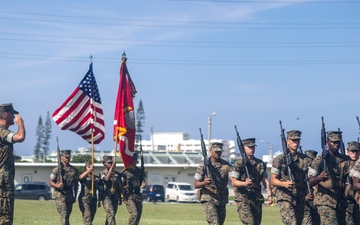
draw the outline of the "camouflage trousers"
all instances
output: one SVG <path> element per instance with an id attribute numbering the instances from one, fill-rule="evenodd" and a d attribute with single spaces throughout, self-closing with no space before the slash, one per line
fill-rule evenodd
<path id="1" fill-rule="evenodd" d="M 345 224 L 345 211 L 332 207 L 321 205 L 319 206 L 317 206 L 318 213 L 320 217 L 321 224 L 334 225 L 341 225 Z"/>
<path id="2" fill-rule="evenodd" d="M 216 205 L 210 202 L 202 202 L 207 221 L 209 225 L 223 225 L 226 217 L 226 205 Z"/>
<path id="3" fill-rule="evenodd" d="M 97 201 L 96 197 L 89 196 L 83 197 L 79 196 L 79 206 L 81 213 L 82 211 L 82 216 L 83 224 L 86 225 L 92 225 L 92 222 L 96 213 L 97 207 Z"/>
<path id="4" fill-rule="evenodd" d="M 60 215 L 60 224 L 63 225 L 69 225 L 69 218 L 72 211 L 73 203 L 66 203 L 64 199 L 60 198 L 62 199 L 56 199 L 55 202 L 57 210 Z"/>
<path id="5" fill-rule="evenodd" d="M 313 202 L 305 202 L 304 215 L 303 222 L 302 220 L 302 225 L 320 225 L 320 218 L 318 213 L 316 207 L 314 207 Z"/>
<path id="6" fill-rule="evenodd" d="M 238 201 L 236 202 L 238 215 L 239 215 L 240 220 L 243 224 L 250 225 L 259 225 L 261 224 L 262 214 L 262 204 L 258 204 L 255 202 L 248 199 L 243 199 L 243 201 Z"/>
<path id="7" fill-rule="evenodd" d="M 140 221 L 142 213 L 143 206 L 142 204 L 142 200 L 135 200 L 131 198 L 129 198 L 126 204 L 127 210 L 128 211 L 130 215 L 129 216 L 129 225 L 138 225 Z"/>
<path id="8" fill-rule="evenodd" d="M 105 210 L 106 214 L 106 218 L 105 225 L 116 225 L 116 221 L 115 216 L 117 212 L 118 206 L 118 199 L 116 198 L 111 198 L 108 196 L 106 196 L 102 202 L 104 210 Z"/>
<path id="9" fill-rule="evenodd" d="M 348 205 L 346 209 L 346 213 L 345 217 L 346 223 L 348 225 L 359 225 L 360 223 L 360 218 L 359 205 L 358 205 L 354 202 L 348 202 Z"/>
<path id="10" fill-rule="evenodd" d="M 3 225 L 12 225 L 13 223 L 14 204 L 14 198 L 12 197 L 8 197 L 10 198 L 0 198 L 0 224 Z"/>
<path id="11" fill-rule="evenodd" d="M 279 206 L 282 219 L 282 222 L 287 225 L 298 225 L 302 224 L 304 213 L 304 202 L 297 198 L 296 205 L 291 203 L 291 202 L 283 200 L 278 200 L 278 206 Z"/>

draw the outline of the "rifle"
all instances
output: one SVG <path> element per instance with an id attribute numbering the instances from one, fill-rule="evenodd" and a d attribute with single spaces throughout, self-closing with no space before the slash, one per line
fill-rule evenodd
<path id="1" fill-rule="evenodd" d="M 59 143 L 58 137 L 56 137 L 57 143 L 57 158 L 58 164 L 57 166 L 59 175 L 59 179 L 60 183 L 63 183 L 62 171 L 61 160 L 60 152 Z"/>
<path id="2" fill-rule="evenodd" d="M 207 156 L 207 151 L 206 146 L 204 142 L 203 135 L 201 129 L 202 128 L 199 128 L 200 132 L 201 140 L 201 144 L 202 152 L 204 160 L 204 165 L 205 171 L 204 169 L 205 177 L 208 178 L 210 177 L 209 164 L 209 160 Z"/>
<path id="3" fill-rule="evenodd" d="M 327 162 L 327 157 L 329 153 L 329 148 L 327 142 L 326 133 L 325 128 L 324 117 L 321 117 L 322 121 L 321 138 L 321 145 L 323 150 L 322 153 L 323 167 L 323 171 L 327 172 L 328 171 Z"/>
<path id="4" fill-rule="evenodd" d="M 358 116 L 356 116 L 357 122 L 358 122 L 359 130 L 360 130 L 360 121 Z M 360 138 L 358 136 L 358 142 L 360 142 Z M 360 135 L 360 131 L 359 132 Z"/>
<path id="5" fill-rule="evenodd" d="M 235 124 L 235 128 L 237 136 L 237 142 L 240 153 L 243 159 L 244 166 L 245 168 L 246 176 L 247 178 L 251 179 L 248 169 L 248 159 L 245 153 L 243 144 L 238 131 L 236 126 Z"/>
<path id="6" fill-rule="evenodd" d="M 344 156 L 346 156 L 345 150 L 345 146 L 343 141 L 342 139 L 340 146 L 341 154 Z M 339 133 L 341 131 L 339 127 L 338 129 Z"/>
<path id="7" fill-rule="evenodd" d="M 293 182 L 291 167 L 292 159 L 290 153 L 288 149 L 286 140 L 283 127 L 282 128 L 282 123 L 280 119 L 279 124 L 280 122 L 281 134 L 281 138 L 282 146 L 286 162 L 286 164 L 288 175 L 289 181 Z"/>
<path id="8" fill-rule="evenodd" d="M 302 148 L 302 146 L 299 146 L 299 152 L 302 153 L 303 153 Z"/>

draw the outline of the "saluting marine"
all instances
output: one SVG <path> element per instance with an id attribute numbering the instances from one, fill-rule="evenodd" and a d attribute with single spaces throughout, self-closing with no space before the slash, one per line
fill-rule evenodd
<path id="1" fill-rule="evenodd" d="M 20 115 L 18 111 L 14 110 L 14 109 L 11 103 L 6 104 L 1 104 L 0 107 L 0 173 L 1 177 L 0 184 L 0 224 L 5 225 L 13 225 L 14 201 L 14 192 L 15 188 L 14 183 L 15 174 L 14 155 L 13 143 L 23 142 L 25 139 L 25 129 L 24 122 Z M 18 131 L 16 133 L 9 130 L 9 127 L 14 124 L 14 120 L 18 127 Z"/>

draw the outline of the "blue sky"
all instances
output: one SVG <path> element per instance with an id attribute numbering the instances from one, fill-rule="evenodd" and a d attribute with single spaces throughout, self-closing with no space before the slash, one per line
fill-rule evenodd
<path id="1" fill-rule="evenodd" d="M 261 144 L 260 139 L 272 143 L 275 151 L 281 149 L 279 119 L 286 130 L 298 129 L 303 132 L 302 148 L 320 150 L 321 116 L 325 116 L 326 130 L 343 129 L 345 143 L 359 138 L 359 128 L 355 118 L 359 116 L 360 48 L 360 15 L 358 11 L 359 4 L 355 1 L 293 1 L 289 0 L 237 1 L 156 0 L 150 1 L 52 1 L 2 1 L 0 13 L 0 39 L 1 103 L 12 102 L 25 121 L 27 136 L 25 142 L 15 146 L 16 155 L 32 155 L 36 141 L 35 132 L 39 116 L 45 117 L 48 110 L 51 114 L 70 95 L 88 70 L 89 56 L 93 55 L 93 69 L 99 88 L 105 115 L 106 139 L 94 148 L 106 150 L 113 149 L 112 128 L 116 94 L 118 88 L 121 54 L 125 51 L 128 58 L 128 68 L 138 91 L 135 100 L 136 108 L 141 98 L 144 106 L 146 119 L 144 139 L 148 140 L 151 126 L 155 132 L 186 132 L 198 140 L 200 127 L 207 138 L 207 121 L 212 112 L 217 112 L 212 121 L 212 138 L 235 139 L 235 124 L 242 138 L 255 137 L 258 143 L 257 156 L 267 153 L 269 145 Z M 60 148 L 73 149 L 91 146 L 72 131 L 62 131 L 54 122 L 50 150 L 56 149 L 56 135 L 60 139 Z"/>

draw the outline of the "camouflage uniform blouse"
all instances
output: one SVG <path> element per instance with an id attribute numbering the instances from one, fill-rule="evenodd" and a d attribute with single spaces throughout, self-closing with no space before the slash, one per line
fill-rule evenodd
<path id="1" fill-rule="evenodd" d="M 13 196 L 14 192 L 14 182 L 15 170 L 13 154 L 13 147 L 12 138 L 14 134 L 14 133 L 9 130 L 2 125 L 0 125 L 0 180 L 0 196 L 3 197 L 8 197 Z"/>
<path id="2" fill-rule="evenodd" d="M 81 184 L 81 190 L 79 196 L 79 198 L 83 198 L 83 200 L 91 198 L 93 198 L 97 199 L 96 191 L 98 190 L 102 190 L 102 186 L 100 181 L 100 177 L 95 175 L 94 176 L 94 190 L 95 194 L 94 195 L 91 193 L 92 187 L 92 176 L 93 175 L 89 174 L 82 179 L 79 178 L 79 180 Z"/>
<path id="3" fill-rule="evenodd" d="M 108 170 L 106 169 L 99 173 L 101 179 L 103 183 L 103 191 L 104 195 L 102 200 L 107 196 L 111 198 L 112 199 L 119 199 L 120 197 L 121 179 L 121 173 L 117 172 L 118 171 L 113 171 L 113 174 L 108 181 L 106 181 L 104 180 L 108 173 Z"/>
<path id="4" fill-rule="evenodd" d="M 226 161 L 222 159 L 218 162 L 211 162 L 211 157 L 209 160 L 210 164 L 209 168 L 211 175 L 211 183 L 206 185 L 201 188 L 201 197 L 200 202 L 210 202 L 216 205 L 224 205 L 228 203 L 228 191 L 227 187 L 231 165 Z M 199 181 L 203 181 L 205 177 L 205 168 L 203 163 L 201 163 L 198 168 L 194 178 Z"/>
<path id="5" fill-rule="evenodd" d="M 129 199 L 133 200 L 142 201 L 142 196 L 140 192 L 141 182 L 140 184 L 141 175 L 144 179 L 144 174 L 141 174 L 141 169 L 137 167 L 134 168 L 136 169 L 126 169 L 123 173 L 123 182 L 125 199 Z"/>
<path id="6" fill-rule="evenodd" d="M 305 194 L 306 192 L 306 188 L 304 184 L 305 176 L 309 167 L 311 163 L 311 159 L 306 156 L 306 155 L 301 153 L 297 153 L 296 156 L 293 156 L 291 166 L 292 177 L 295 184 L 295 186 L 292 190 L 282 187 L 276 187 L 276 193 L 277 200 L 284 200 L 290 202 L 295 205 L 297 200 L 295 197 L 300 195 L 300 199 L 304 199 Z M 286 164 L 286 160 L 284 154 L 282 154 L 274 158 L 272 166 L 271 173 L 277 175 L 279 180 L 284 181 L 289 181 L 288 170 Z"/>
<path id="7" fill-rule="evenodd" d="M 317 191 L 314 197 L 314 205 L 317 206 L 322 205 L 332 207 L 336 207 L 340 200 L 344 200 L 343 198 L 344 184 L 346 180 L 346 176 L 349 171 L 349 162 L 344 160 L 344 157 L 337 152 L 334 157 L 328 157 L 326 161 L 328 169 L 328 175 L 330 178 L 326 181 L 319 182 L 318 186 Z M 322 155 L 318 155 L 313 161 L 310 168 L 308 172 L 309 176 L 314 177 L 318 176 L 323 170 L 323 159 Z"/>
<path id="8" fill-rule="evenodd" d="M 350 172 L 350 176 L 349 174 L 350 177 L 355 177 L 360 179 L 360 157 L 355 163 L 353 166 L 353 167 Z"/>
<path id="9" fill-rule="evenodd" d="M 65 201 L 65 200 L 70 202 L 73 201 L 77 194 L 76 192 L 75 194 L 73 189 L 75 185 L 78 181 L 78 171 L 74 166 L 70 165 L 66 166 L 68 167 L 62 167 L 62 175 L 63 185 L 64 185 L 62 189 L 59 189 L 55 188 L 53 194 L 53 198 L 57 199 L 61 199 Z M 56 183 L 60 183 L 60 178 L 58 170 L 58 167 L 55 167 L 52 171 L 50 178 Z"/>
<path id="10" fill-rule="evenodd" d="M 249 160 L 248 171 L 253 184 L 251 188 L 239 187 L 234 187 L 235 197 L 235 201 L 244 201 L 244 199 L 250 199 L 255 200 L 262 204 L 264 201 L 263 195 L 261 193 L 261 183 L 264 177 L 268 177 L 266 170 L 266 166 L 264 162 L 259 159 L 256 158 Z M 231 170 L 230 177 L 235 178 L 241 181 L 245 181 L 247 177 L 246 176 L 245 168 L 244 164 L 243 159 L 239 159 L 234 165 Z"/>

